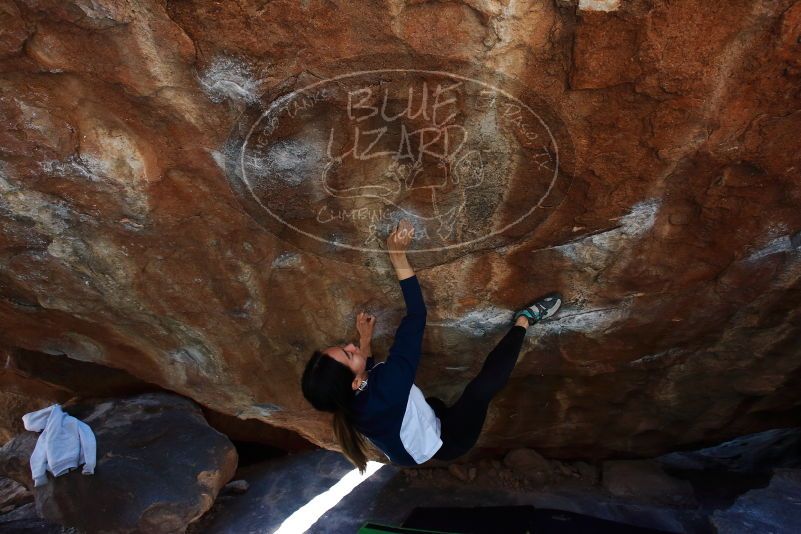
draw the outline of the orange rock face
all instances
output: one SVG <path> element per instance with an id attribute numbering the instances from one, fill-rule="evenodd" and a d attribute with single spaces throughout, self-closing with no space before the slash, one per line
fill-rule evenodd
<path id="1" fill-rule="evenodd" d="M 531 447 L 554 456 L 588 457 L 648 455 L 798 421 L 801 389 L 801 3 L 792 1 L 682 2 L 607 1 L 399 3 L 237 2 L 168 2 L 0 0 L 0 325 L 0 345 L 112 366 L 191 398 L 218 412 L 295 431 L 325 447 L 333 444 L 328 418 L 313 411 L 300 394 L 299 378 L 311 350 L 355 337 L 355 314 L 364 308 L 378 316 L 375 352 L 382 358 L 402 313 L 402 297 L 378 243 L 393 220 L 411 217 L 422 235 L 411 258 L 425 291 L 429 320 L 417 382 L 425 393 L 453 402 L 507 326 L 513 310 L 546 291 L 561 290 L 567 302 L 558 319 L 532 328 L 509 386 L 493 401 L 479 446 L 505 448 Z"/>

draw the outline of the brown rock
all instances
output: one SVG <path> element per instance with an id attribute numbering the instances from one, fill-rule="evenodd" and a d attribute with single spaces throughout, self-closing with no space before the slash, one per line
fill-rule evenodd
<path id="1" fill-rule="evenodd" d="M 580 19 L 574 42 L 573 55 L 573 67 L 571 71 L 571 86 L 576 89 L 597 89 L 637 80 L 643 74 L 637 58 L 638 39 L 640 28 L 637 19 L 625 17 L 610 17 L 603 13 L 593 13 L 585 12 Z"/>
<path id="2" fill-rule="evenodd" d="M 33 494 L 23 485 L 14 480 L 0 476 L 0 513 L 5 513 L 13 509 L 22 504 L 33 501 Z"/>
<path id="3" fill-rule="evenodd" d="M 55 402 L 63 403 L 75 396 L 107 396 L 115 394 L 123 395 L 141 392 L 160 390 L 157 386 L 142 381 L 123 371 L 94 363 L 72 359 L 63 354 L 49 354 L 19 349 L 0 349 L 0 354 L 5 364 L 0 370 L 0 386 L 22 398 L 27 398 L 32 406 L 44 407 Z M 72 342 L 80 343 L 76 335 Z"/>
<path id="4" fill-rule="evenodd" d="M 801 230 L 799 46 L 801 10 L 796 2 L 599 2 L 481 2 L 347 3 L 283 2 L 66 2 L 0 2 L 0 147 L 0 346 L 101 365 L 185 396 L 230 417 L 267 423 L 322 447 L 335 448 L 329 416 L 310 409 L 297 384 L 310 353 L 352 335 L 355 312 L 367 305 L 379 316 L 373 351 L 382 358 L 402 313 L 401 295 L 383 253 L 342 247 L 371 240 L 400 207 L 430 230 L 429 240 L 449 247 L 412 255 L 426 298 L 430 319 L 416 381 L 424 392 L 455 400 L 503 333 L 512 311 L 545 291 L 562 290 L 564 311 L 527 338 L 513 379 L 500 394 L 480 441 L 483 447 L 531 447 L 550 457 L 597 459 L 654 454 L 798 422 L 800 360 L 790 340 L 798 338 L 801 282 L 796 234 Z M 449 150 L 462 132 L 475 149 L 456 158 L 437 157 L 446 141 L 428 113 L 393 121 L 377 114 L 359 122 L 362 141 L 340 96 L 301 90 L 335 75 L 409 66 L 495 83 L 534 111 L 548 130 L 512 100 L 463 82 L 456 102 Z M 387 154 L 362 159 L 372 130 L 396 148 L 409 131 L 440 132 L 425 152 L 410 138 L 421 164 L 404 166 Z M 307 97 L 262 130 L 243 159 L 244 138 L 269 104 L 289 94 Z M 39 397 L 64 392 L 46 368 L 14 381 Z M 333 130 L 332 150 L 356 146 L 356 153 L 329 167 L 328 139 Z M 365 89 L 398 87 L 387 71 L 363 81 Z M 415 88 L 434 90 L 443 77 L 419 75 Z M 351 199 L 338 193 L 355 186 L 369 188 L 370 198 Z M 442 184 L 435 201 L 428 187 L 398 191 L 389 186 L 412 186 Z M 106 387 L 103 380 L 77 380 L 80 388 Z M 278 210 L 302 233 L 277 221 Z M 587 4 L 609 4 L 609 12 Z"/>
<path id="5" fill-rule="evenodd" d="M 589 482 L 594 484 L 598 481 L 599 475 L 598 469 L 596 466 L 589 464 L 585 462 L 576 462 L 574 465 L 578 472 L 581 478 Z"/>
<path id="6" fill-rule="evenodd" d="M 224 486 L 223 490 L 235 494 L 243 494 L 247 492 L 249 488 L 248 481 L 240 479 L 241 480 L 235 480 L 228 483 Z"/>
<path id="7" fill-rule="evenodd" d="M 732 534 L 743 531 L 745 525 L 751 532 L 792 532 L 801 521 L 801 510 L 798 505 L 801 495 L 801 470 L 781 468 L 774 471 L 767 487 L 752 489 L 740 495 L 728 509 L 716 510 L 709 519 L 716 531 L 722 534 Z"/>
<path id="8" fill-rule="evenodd" d="M 237 453 L 230 441 L 207 425 L 199 408 L 193 402 L 172 394 L 150 393 L 121 399 L 108 399 L 64 404 L 64 411 L 90 425 L 97 439 L 97 464 L 93 475 L 83 475 L 78 468 L 58 477 L 49 474 L 47 484 L 34 488 L 37 509 L 41 516 L 48 521 L 92 532 L 106 531 L 121 532 L 145 531 L 157 533 L 181 531 L 210 508 L 220 490 L 232 477 L 236 468 Z M 28 460 L 38 434 L 27 432 L 4 445 L 0 456 L 6 465 L 16 466 L 16 471 L 6 468 L 7 476 L 19 477 L 23 462 Z M 17 463 L 11 464 L 11 451 L 16 451 Z M 31 470 L 27 464 L 27 480 Z"/>
<path id="9" fill-rule="evenodd" d="M 9 0 L 4 0 L 0 2 L 0 27 L 5 28 L 0 37 L 0 57 L 12 56 L 18 54 L 21 50 L 24 43 L 30 32 L 30 28 L 24 21 L 19 10 L 13 1 Z"/>
<path id="10" fill-rule="evenodd" d="M 516 449 L 509 452 L 504 458 L 504 464 L 508 467 L 516 471 L 527 474 L 534 472 L 538 472 L 547 473 L 551 471 L 551 466 L 548 460 L 543 457 L 533 449 Z"/>
<path id="11" fill-rule="evenodd" d="M 553 461 L 554 471 L 562 476 L 567 477 L 572 477 L 576 472 L 575 470 L 571 469 L 571 467 L 563 463 L 558 461 Z"/>
<path id="12" fill-rule="evenodd" d="M 664 472 L 657 462 L 648 460 L 635 460 L 631 461 L 608 461 L 603 463 L 602 483 L 605 489 L 616 496 L 643 500 L 663 504 L 692 506 L 696 504 L 693 488 L 689 482 L 675 478 Z"/>
<path id="13" fill-rule="evenodd" d="M 550 477 L 547 473 L 539 471 L 533 471 L 525 473 L 526 480 L 532 484 L 538 486 L 545 484 L 550 481 Z"/>
<path id="14" fill-rule="evenodd" d="M 24 485 L 29 491 L 33 491 L 33 482 L 30 465 L 30 457 L 34 449 L 38 438 L 38 434 L 26 431 L 8 441 L 0 450 L 0 475 Z"/>
<path id="15" fill-rule="evenodd" d="M 466 482 L 470 480 L 468 472 L 464 467 L 458 464 L 450 464 L 448 467 L 448 472 L 456 478 L 463 482 Z"/>
<path id="16" fill-rule="evenodd" d="M 9 392 L 0 391 L 0 444 L 4 444 L 15 435 L 24 431 L 24 426 L 22 422 L 22 416 L 27 413 L 34 411 L 49 405 L 49 401 L 42 399 L 28 397 Z"/>
<path id="17" fill-rule="evenodd" d="M 229 437 L 233 441 L 239 441 L 257 443 L 268 445 L 280 452 L 280 450 L 291 452 L 309 451 L 318 448 L 295 432 L 274 426 L 257 419 L 242 419 L 217 412 L 204 407 L 203 412 L 206 419 L 210 426 Z M 263 409 L 269 409 L 268 405 L 264 404 Z"/>

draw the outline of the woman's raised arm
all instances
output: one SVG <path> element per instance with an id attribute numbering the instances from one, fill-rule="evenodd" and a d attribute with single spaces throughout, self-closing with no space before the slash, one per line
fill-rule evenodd
<path id="1" fill-rule="evenodd" d="M 406 257 L 405 251 L 413 235 L 413 228 L 408 221 L 402 220 L 387 240 L 387 246 L 391 261 L 398 277 L 406 308 L 406 314 L 402 319 L 389 352 L 384 373 L 392 376 L 391 382 L 384 385 L 386 391 L 397 389 L 396 394 L 400 396 L 407 393 L 413 384 L 417 368 L 420 360 L 422 341 L 426 320 L 427 311 L 417 278 Z"/>
<path id="2" fill-rule="evenodd" d="M 406 255 L 406 251 L 414 235 L 414 228 L 408 220 L 402 219 L 387 239 L 387 250 L 389 254 L 389 258 L 395 270 L 398 280 L 403 280 L 411 277 L 415 274 L 413 269 L 409 263 Z"/>

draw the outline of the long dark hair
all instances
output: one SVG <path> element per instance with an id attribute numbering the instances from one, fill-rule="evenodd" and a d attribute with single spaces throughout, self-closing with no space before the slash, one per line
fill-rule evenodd
<path id="1" fill-rule="evenodd" d="M 313 354 L 306 366 L 302 377 L 301 384 L 303 395 L 315 409 L 333 413 L 333 431 L 343 453 L 354 466 L 358 468 L 361 474 L 365 473 L 367 463 L 365 438 L 352 425 L 353 415 L 350 404 L 354 395 L 354 391 L 351 385 L 355 377 L 354 373 L 345 365 L 317 349 Z"/>

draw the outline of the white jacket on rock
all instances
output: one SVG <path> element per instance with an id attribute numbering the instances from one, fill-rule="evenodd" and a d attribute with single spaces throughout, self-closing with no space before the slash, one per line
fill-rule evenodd
<path id="1" fill-rule="evenodd" d="M 43 431 L 38 439 L 30 459 L 31 469 L 35 487 L 46 484 L 48 480 L 46 473 L 47 469 L 55 476 L 59 476 L 83 464 L 82 474 L 93 474 L 96 463 L 96 439 L 90 427 L 83 422 L 63 412 L 59 404 L 55 404 L 43 409 L 25 414 L 22 418 L 26 431 Z"/>

